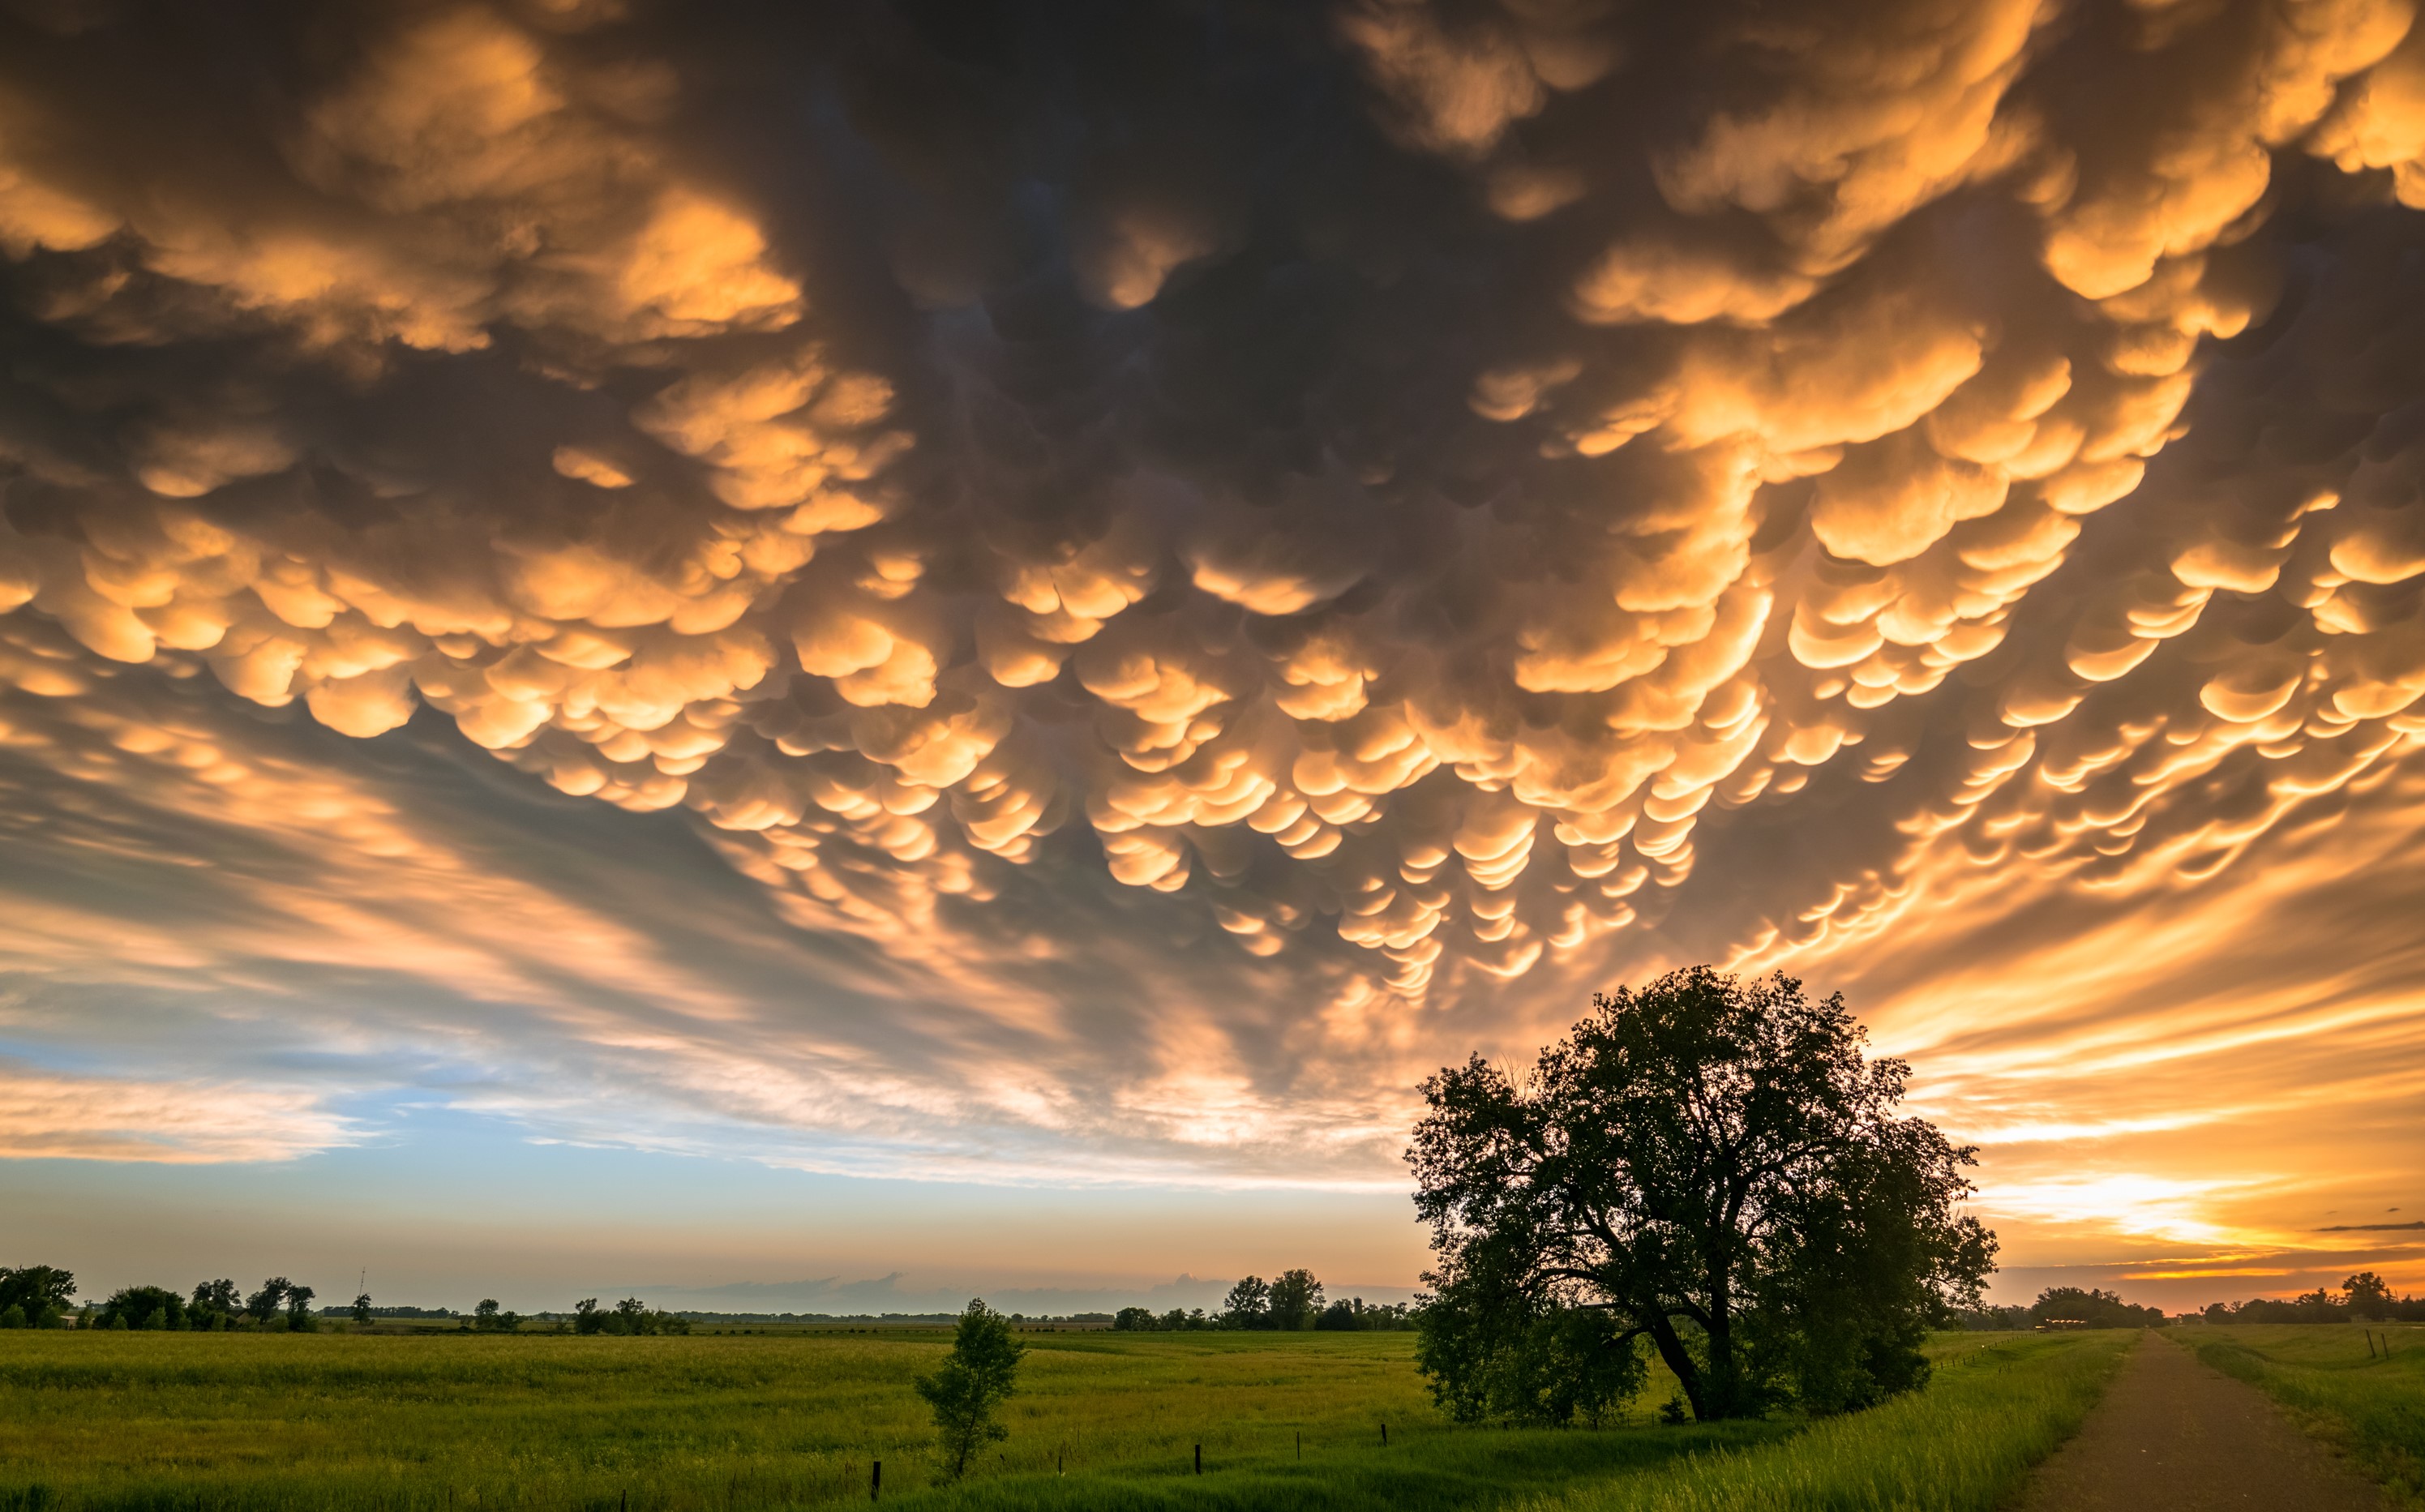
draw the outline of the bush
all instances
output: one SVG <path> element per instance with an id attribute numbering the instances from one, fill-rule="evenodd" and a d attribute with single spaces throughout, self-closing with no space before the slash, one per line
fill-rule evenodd
<path id="1" fill-rule="evenodd" d="M 22 1305 L 12 1303 L 4 1309 L 0 1309 L 0 1329 L 16 1329 L 27 1327 L 28 1324 L 25 1311 Z"/>
<path id="2" fill-rule="evenodd" d="M 176 1329 L 185 1327 L 185 1303 L 180 1293 L 155 1286 L 124 1287 L 110 1296 L 102 1308 L 101 1326 L 113 1328 Z"/>

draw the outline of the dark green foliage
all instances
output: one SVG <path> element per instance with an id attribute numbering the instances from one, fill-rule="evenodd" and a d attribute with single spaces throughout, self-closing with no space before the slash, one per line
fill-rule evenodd
<path id="1" fill-rule="evenodd" d="M 316 1330 L 316 1322 L 310 1309 L 310 1303 L 316 1294 L 313 1288 L 289 1284 L 286 1293 L 286 1327 L 293 1331 L 309 1332 Z"/>
<path id="2" fill-rule="evenodd" d="M 1007 1430 L 995 1420 L 996 1409 L 1012 1393 L 1024 1347 L 1012 1331 L 1008 1321 L 974 1298 L 957 1320 L 952 1352 L 935 1373 L 916 1378 L 915 1389 L 930 1407 L 950 1477 L 956 1480 L 965 1474 L 971 1456 L 985 1444 L 1007 1438 Z"/>
<path id="3" fill-rule="evenodd" d="M 4 1309 L 0 1309 L 0 1329 L 23 1329 L 30 1325 L 23 1305 L 11 1303 Z"/>
<path id="4" fill-rule="evenodd" d="M 1491 1419 L 1537 1424 L 1561 1424 L 1580 1416 L 1595 1426 L 1640 1391 L 1648 1369 L 1633 1331 L 1607 1310 L 1566 1304 L 1552 1295 L 1500 1283 L 1448 1286 L 1422 1316 L 1416 1357 L 1441 1407 L 1460 1423 Z"/>
<path id="5" fill-rule="evenodd" d="M 1117 1331 L 1150 1331 L 1157 1327 L 1157 1319 L 1150 1310 L 1140 1306 L 1132 1306 L 1118 1310 L 1114 1318 L 1112 1327 Z"/>
<path id="6" fill-rule="evenodd" d="M 2167 1320 L 2160 1309 L 2129 1304 L 2113 1293 L 2100 1289 L 2085 1290 L 2069 1286 L 2046 1289 L 2028 1311 L 2032 1325 L 2047 1325 L 2064 1321 L 2098 1328 L 2163 1327 Z"/>
<path id="7" fill-rule="evenodd" d="M 1285 1331 L 1296 1331 L 1311 1327 L 1323 1305 L 1323 1285 L 1308 1269 L 1296 1268 L 1282 1272 L 1271 1284 L 1268 1295 L 1268 1326 Z"/>
<path id="8" fill-rule="evenodd" d="M 609 1310 L 601 1309 L 595 1297 L 576 1302 L 572 1318 L 575 1334 L 628 1336 L 666 1334 L 686 1335 L 692 1331 L 691 1320 L 675 1313 L 651 1309 L 641 1299 L 627 1296 Z M 476 1325 L 482 1329 L 514 1330 L 522 1321 L 519 1314 L 499 1311 L 493 1299 L 483 1301 Z"/>
<path id="9" fill-rule="evenodd" d="M 248 1298 L 245 1313 L 258 1323 L 267 1324 L 278 1315 L 291 1290 L 291 1283 L 283 1276 L 266 1279 L 263 1288 Z"/>
<path id="10" fill-rule="evenodd" d="M 1419 1316 L 1424 1364 L 1441 1406 L 1461 1417 L 1587 1411 L 1645 1339 L 1676 1376 L 1699 1421 L 1757 1415 L 1789 1392 L 1813 1412 L 1843 1411 L 1912 1388 L 1927 1377 L 1919 1337 L 1956 1305 L 1974 1305 L 1995 1252 L 1993 1235 L 1952 1209 L 1973 1190 L 1963 1173 L 1974 1159 L 1921 1119 L 1896 1117 L 1909 1068 L 1864 1055 L 1864 1036 L 1837 997 L 1814 1005 L 1782 973 L 1750 982 L 1694 967 L 1595 1001 L 1595 1015 L 1545 1052 L 1520 1086 L 1478 1057 L 1424 1084 L 1429 1109 L 1407 1154 L 1439 1259 L 1434 1299 Z M 1571 1315 L 1590 1313 L 1611 1320 L 1586 1328 Z"/>
<path id="11" fill-rule="evenodd" d="M 1360 1296 L 1332 1302 L 1317 1317 L 1313 1326 L 1318 1329 L 1335 1331 L 1403 1330 L 1414 1327 L 1413 1311 L 1408 1304 L 1366 1304 Z"/>
<path id="12" fill-rule="evenodd" d="M 1237 1328 L 1261 1328 L 1269 1326 L 1270 1309 L 1270 1286 L 1260 1278 L 1249 1274 L 1235 1283 L 1229 1294 L 1219 1319 L 1223 1327 Z"/>
<path id="13" fill-rule="evenodd" d="M 232 1279 L 222 1278 L 198 1283 L 193 1291 L 189 1307 L 189 1324 L 195 1328 L 207 1331 L 223 1330 L 231 1327 L 242 1309 L 242 1299 Z"/>
<path id="14" fill-rule="evenodd" d="M 0 1266 L 0 1313 L 12 1307 L 19 1310 L 26 1327 L 52 1327 L 71 1307 L 75 1290 L 74 1276 L 69 1271 L 45 1264 L 12 1269 Z"/>
<path id="15" fill-rule="evenodd" d="M 120 1289 L 102 1305 L 100 1327 L 160 1330 L 184 1327 L 185 1310 L 185 1298 L 174 1291 L 149 1285 Z"/>
<path id="16" fill-rule="evenodd" d="M 1948 1327 L 1977 1331 L 2005 1331 L 2028 1329 L 2034 1326 L 2030 1311 L 2027 1307 L 1983 1304 L 1977 1306 L 1952 1309 L 1948 1321 Z"/>
<path id="17" fill-rule="evenodd" d="M 350 1311 L 353 1321 L 359 1326 L 368 1326 L 372 1318 L 372 1299 L 370 1295 L 365 1292 L 358 1295 L 351 1304 Z"/>

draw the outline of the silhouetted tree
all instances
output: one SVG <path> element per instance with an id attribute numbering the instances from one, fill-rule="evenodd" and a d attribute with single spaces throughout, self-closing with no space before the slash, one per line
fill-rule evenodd
<path id="1" fill-rule="evenodd" d="M 114 1294 L 103 1304 L 100 1326 L 109 1327 L 123 1326 L 132 1329 L 176 1329 L 185 1327 L 185 1299 L 176 1291 L 147 1285 L 123 1288 Z"/>
<path id="2" fill-rule="evenodd" d="M 2348 1277 L 2342 1284 L 2347 1308 L 2353 1316 L 2370 1320 L 2387 1318 L 2394 1310 L 2393 1299 L 2389 1286 L 2376 1272 L 2365 1271 Z"/>
<path id="3" fill-rule="evenodd" d="M 2169 1320 L 2160 1308 L 2130 1304 L 2110 1290 L 2058 1287 L 2045 1290 L 2028 1311 L 2032 1322 L 2039 1325 L 2066 1320 L 2097 1328 L 2163 1327 Z"/>
<path id="4" fill-rule="evenodd" d="M 265 1325 L 278 1315 L 291 1290 L 291 1284 L 284 1277 L 273 1277 L 265 1281 L 263 1288 L 248 1298 L 245 1312 L 255 1321 Z"/>
<path id="5" fill-rule="evenodd" d="M 1235 1283 L 1228 1295 L 1220 1319 L 1224 1327 L 1235 1328 L 1262 1328 L 1270 1326 L 1270 1287 L 1261 1278 L 1249 1275 Z"/>
<path id="6" fill-rule="evenodd" d="M 313 1331 L 316 1325 L 309 1305 L 317 1294 L 313 1287 L 289 1284 L 285 1295 L 287 1327 L 294 1331 Z"/>
<path id="7" fill-rule="evenodd" d="M 1308 1269 L 1297 1268 L 1282 1272 L 1270 1285 L 1267 1299 L 1267 1311 L 1271 1327 L 1283 1330 L 1293 1331 L 1310 1327 L 1323 1303 L 1323 1286 Z"/>
<path id="8" fill-rule="evenodd" d="M 1909 1071 L 1901 1060 L 1864 1057 L 1864 1037 L 1837 996 L 1814 1005 L 1782 973 L 1747 983 L 1702 966 L 1594 1000 L 1595 1011 L 1518 1084 L 1478 1056 L 1423 1084 L 1428 1107 L 1408 1154 L 1439 1261 L 1420 1322 L 1419 1361 L 1453 1414 L 1556 1419 L 1610 1400 L 1638 1377 L 1638 1341 L 1648 1339 L 1702 1421 L 1759 1413 L 1788 1383 L 1812 1411 L 1850 1409 L 1925 1380 L 1921 1338 L 1951 1304 L 1974 1304 L 1992 1263 L 1993 1235 L 1953 1207 L 1973 1191 L 1962 1171 L 1975 1160 L 1922 1119 L 1895 1117 Z"/>
<path id="9" fill-rule="evenodd" d="M 1116 1331 L 1148 1331 L 1157 1328 L 1157 1319 L 1150 1310 L 1137 1305 L 1118 1310 L 1114 1318 L 1112 1326 Z"/>
<path id="10" fill-rule="evenodd" d="M 367 1327 L 371 1323 L 373 1303 L 370 1294 L 363 1292 L 358 1294 L 349 1310 L 354 1322 L 360 1327 Z"/>
<path id="11" fill-rule="evenodd" d="M 72 1272 L 46 1264 L 16 1268 L 0 1268 L 0 1312 L 16 1307 L 27 1327 L 54 1327 L 72 1305 L 76 1284 Z"/>
<path id="12" fill-rule="evenodd" d="M 1025 1346 L 1014 1335 L 1007 1321 L 974 1298 L 956 1322 L 953 1350 L 936 1373 L 915 1378 L 915 1390 L 930 1405 L 951 1479 L 964 1476 L 971 1456 L 986 1443 L 1006 1438 L 1007 1430 L 995 1421 L 994 1412 L 1015 1389 L 1017 1370 Z"/>
<path id="13" fill-rule="evenodd" d="M 496 1299 L 485 1298 L 476 1305 L 474 1315 L 474 1327 L 481 1331 L 515 1332 L 519 1330 L 522 1319 L 519 1313 L 502 1309 Z M 646 1309 L 641 1309 L 642 1315 L 646 1316 Z"/>
<path id="14" fill-rule="evenodd" d="M 573 1318 L 575 1333 L 579 1335 L 594 1335 L 603 1331 L 608 1314 L 601 1309 L 597 1297 L 579 1300 L 575 1305 Z"/>
<path id="15" fill-rule="evenodd" d="M 1404 1329 L 1413 1327 L 1410 1308 L 1405 1304 L 1367 1305 L 1360 1296 L 1334 1301 L 1316 1317 L 1314 1327 L 1325 1330 L 1373 1330 Z"/>
<path id="16" fill-rule="evenodd" d="M 243 1310 L 243 1303 L 237 1288 L 231 1279 L 222 1278 L 199 1283 L 193 1289 L 189 1311 L 189 1324 L 197 1329 L 220 1330 L 232 1327 L 234 1319 Z"/>

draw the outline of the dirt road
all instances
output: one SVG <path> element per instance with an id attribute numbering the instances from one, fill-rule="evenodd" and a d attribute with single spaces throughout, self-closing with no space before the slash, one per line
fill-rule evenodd
<path id="1" fill-rule="evenodd" d="M 2267 1512 L 2385 1512 L 2389 1505 L 2377 1489 L 2292 1426 L 2259 1391 L 2206 1367 L 2185 1347 L 2150 1336 L 2133 1350 L 2105 1399 L 2091 1413 L 2080 1434 L 2039 1469 L 2019 1504 L 2020 1512 L 2208 1512 L 2211 1509 L 2263 1509 Z"/>

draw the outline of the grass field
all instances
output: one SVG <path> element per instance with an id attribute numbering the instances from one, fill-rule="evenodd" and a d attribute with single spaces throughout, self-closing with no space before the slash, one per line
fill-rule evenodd
<path id="1" fill-rule="evenodd" d="M 2191 1327 L 2176 1334 L 2212 1366 L 2260 1387 L 2290 1408 L 2312 1433 L 2338 1446 L 2411 1505 L 2425 1506 L 2425 1326 L 2375 1325 L 2377 1351 L 2370 1355 L 2363 1327 L 2336 1325 Z"/>
<path id="2" fill-rule="evenodd" d="M 924 1508 L 1297 1507 L 1382 1512 L 1479 1506 L 1557 1508 L 1985 1507 L 2084 1413 L 2129 1335 L 1949 1336 L 1936 1382 L 1920 1397 L 1830 1423 L 1657 1427 L 1649 1410 L 1672 1387 L 1655 1375 L 1630 1425 L 1593 1432 L 1455 1428 L 1429 1407 L 1405 1334 L 1033 1335 L 1008 1438 L 964 1487 L 935 1487 L 927 1423 L 907 1383 L 947 1347 L 942 1335 L 782 1335 L 636 1339 L 0 1333 L 0 1508 L 85 1509 L 632 1508 L 635 1512 L 811 1507 L 864 1501 L 871 1459 L 883 1460 L 885 1502 Z M 1959 1493 L 1919 1501 L 1879 1488 L 1939 1483 Z"/>

